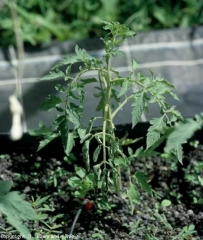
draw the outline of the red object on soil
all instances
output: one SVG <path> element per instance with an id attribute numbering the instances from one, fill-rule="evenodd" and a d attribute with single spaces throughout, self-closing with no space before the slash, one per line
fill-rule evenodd
<path id="1" fill-rule="evenodd" d="M 88 201 L 85 205 L 85 209 L 88 211 L 91 209 L 93 204 L 91 203 L 93 202 Z"/>
<path id="2" fill-rule="evenodd" d="M 93 204 L 92 202 L 87 199 L 83 198 L 82 198 L 84 206 L 85 204 L 85 209 L 88 211 L 92 208 Z"/>

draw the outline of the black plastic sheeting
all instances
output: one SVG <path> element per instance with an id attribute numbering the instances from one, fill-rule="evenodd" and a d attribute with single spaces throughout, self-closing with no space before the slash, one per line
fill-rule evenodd
<path id="1" fill-rule="evenodd" d="M 169 99 L 169 103 L 175 104 L 185 117 L 190 117 L 203 111 L 203 27 L 199 27 L 194 29 L 178 30 L 180 29 L 155 31 L 144 33 L 138 33 L 136 37 L 125 42 L 120 48 L 126 53 L 126 57 L 116 57 L 112 62 L 113 67 L 120 71 L 122 75 L 126 75 L 130 68 L 130 62 L 133 57 L 140 66 L 140 71 L 146 75 L 150 75 L 149 69 L 153 71 L 156 75 L 160 75 L 174 84 L 176 88 L 176 92 L 180 98 L 180 102 Z M 22 95 L 27 127 L 30 129 L 37 128 L 39 121 L 43 121 L 46 125 L 50 125 L 56 113 L 55 111 L 43 112 L 38 110 L 40 104 L 48 94 L 55 94 L 54 85 L 58 83 L 64 85 L 63 79 L 48 81 L 42 81 L 38 79 L 48 73 L 52 66 L 59 60 L 66 56 L 67 54 L 74 53 L 75 43 L 89 51 L 89 53 L 97 57 L 101 57 L 103 53 L 103 44 L 101 40 L 97 39 L 79 41 L 70 41 L 43 46 L 39 48 L 34 48 L 26 49 L 24 63 L 24 76 L 22 80 Z M 16 83 L 13 68 L 11 64 L 7 48 L 0 51 L 0 133 L 8 133 L 11 126 L 11 119 L 8 98 L 14 92 Z M 86 110 L 84 114 L 84 125 L 93 116 L 99 115 L 94 110 L 98 102 L 93 96 L 94 88 L 94 84 L 86 88 L 86 100 L 85 104 Z M 115 124 L 125 124 L 131 122 L 131 105 L 130 103 L 124 107 L 115 120 Z M 140 121 L 149 121 L 151 118 L 159 115 L 159 108 L 153 104 L 148 106 L 150 111 Z M 92 72 L 85 77 L 93 77 L 95 73 Z M 77 68 L 75 67 L 73 72 L 77 73 Z"/>

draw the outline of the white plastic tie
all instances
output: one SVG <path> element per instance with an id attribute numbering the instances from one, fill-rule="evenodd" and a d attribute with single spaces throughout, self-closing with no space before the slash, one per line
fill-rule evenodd
<path id="1" fill-rule="evenodd" d="M 23 134 L 23 128 L 21 120 L 21 117 L 23 113 L 23 109 L 20 103 L 15 95 L 11 95 L 9 98 L 10 105 L 10 109 L 12 116 L 12 126 L 10 132 L 10 137 L 13 141 L 17 141 L 17 140 L 21 139 L 21 138 Z"/>

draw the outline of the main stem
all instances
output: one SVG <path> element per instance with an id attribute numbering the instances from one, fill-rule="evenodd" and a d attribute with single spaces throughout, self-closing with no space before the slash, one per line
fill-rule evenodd
<path id="1" fill-rule="evenodd" d="M 108 73 L 106 77 L 106 84 L 107 82 L 106 90 L 105 105 L 104 112 L 103 131 L 103 155 L 104 167 L 106 167 L 107 156 L 106 151 L 106 133 L 110 133 L 113 135 L 113 139 L 115 140 L 115 136 L 114 131 L 112 134 L 113 124 L 113 119 L 111 111 L 111 80 L 110 61 L 110 57 L 108 56 L 106 57 L 107 71 Z M 120 167 L 117 167 L 117 171 L 119 176 L 117 178 L 117 195 L 121 197 L 122 186 L 121 177 L 121 171 Z"/>

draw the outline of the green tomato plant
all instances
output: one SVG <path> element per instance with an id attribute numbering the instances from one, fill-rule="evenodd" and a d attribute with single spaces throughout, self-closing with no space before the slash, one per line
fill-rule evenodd
<path id="1" fill-rule="evenodd" d="M 30 135 L 42 135 L 45 137 L 40 142 L 38 150 L 41 149 L 54 139 L 59 136 L 61 137 L 65 153 L 69 157 L 78 137 L 82 146 L 82 152 L 85 167 L 75 166 L 75 174 L 69 178 L 68 183 L 72 189 L 75 196 L 82 198 L 86 196 L 91 191 L 97 196 L 101 196 L 106 203 L 110 193 L 115 192 L 121 197 L 129 199 L 129 205 L 133 214 L 135 203 L 139 203 L 139 187 L 144 188 L 148 193 L 152 193 L 152 189 L 148 183 L 148 179 L 143 172 L 130 173 L 130 167 L 131 163 L 135 158 L 153 156 L 158 154 L 155 150 L 167 137 L 171 133 L 174 123 L 178 120 L 183 120 L 180 112 L 166 102 L 165 95 L 169 95 L 178 101 L 178 98 L 174 92 L 174 86 L 163 78 L 154 76 L 152 72 L 150 76 L 145 76 L 138 72 L 139 67 L 135 60 L 131 60 L 131 70 L 128 75 L 122 77 L 119 71 L 113 68 L 111 62 L 116 57 L 120 57 L 124 56 L 124 52 L 119 49 L 119 45 L 123 43 L 128 37 L 135 37 L 135 32 L 117 22 L 111 22 L 103 21 L 104 28 L 107 32 L 106 36 L 101 39 L 104 44 L 104 55 L 99 59 L 90 55 L 87 51 L 76 46 L 74 55 L 69 55 L 57 63 L 48 74 L 41 79 L 44 80 L 51 80 L 59 78 L 64 78 L 64 85 L 57 84 L 55 87 L 58 93 L 55 95 L 48 95 L 39 108 L 43 111 L 49 111 L 55 109 L 58 113 L 53 122 L 53 127 L 46 127 L 41 123 L 39 129 L 30 131 Z M 132 110 L 132 129 L 139 122 L 142 114 L 148 110 L 148 105 L 156 102 L 160 111 L 160 116 L 151 120 L 146 139 L 146 149 L 143 147 L 134 150 L 128 146 L 128 154 L 123 152 L 120 139 L 116 136 L 115 132 L 116 128 L 114 123 L 118 113 L 128 102 L 131 102 Z M 95 88 L 97 92 L 94 96 L 100 99 L 96 110 L 99 116 L 94 116 L 90 119 L 88 124 L 84 127 L 82 121 L 83 112 L 87 111 L 84 107 L 84 101 L 86 96 L 85 87 L 89 84 L 95 84 Z M 176 145 L 170 150 L 177 155 L 180 162 L 182 159 L 182 148 L 181 143 Z M 127 171 L 129 177 L 127 185 L 124 187 L 121 179 L 122 171 Z M 98 119 L 102 120 L 102 126 L 99 131 L 94 131 L 95 123 Z M 92 71 L 97 72 L 97 77 L 89 78 L 85 77 L 85 73 Z M 93 153 L 89 152 L 93 140 L 97 142 L 97 146 Z M 79 64 L 79 73 L 73 75 L 71 69 Z M 128 145 L 137 140 L 127 140 Z M 74 126 L 70 130 L 70 122 Z M 136 91 L 132 92 L 133 87 Z"/>

